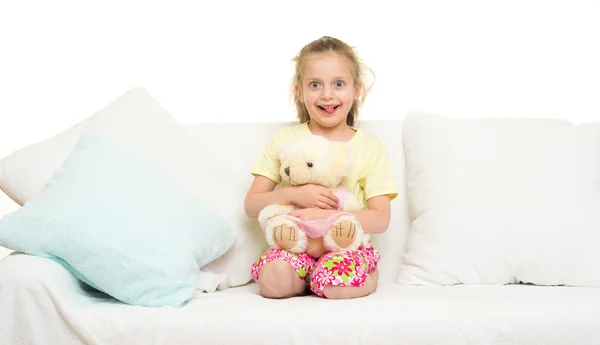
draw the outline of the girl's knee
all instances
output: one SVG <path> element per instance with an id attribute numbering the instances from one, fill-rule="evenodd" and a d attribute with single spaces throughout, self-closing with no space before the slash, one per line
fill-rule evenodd
<path id="1" fill-rule="evenodd" d="M 378 275 L 376 268 L 372 266 L 362 252 L 342 252 L 340 253 L 330 253 L 322 257 L 317 264 L 313 272 L 310 282 L 311 290 L 316 294 L 320 296 L 332 299 L 342 299 L 366 296 L 374 291 Z"/>
<path id="2" fill-rule="evenodd" d="M 336 285 L 330 285 L 323 287 L 323 296 L 328 299 L 348 299 L 365 297 L 375 292 L 377 288 L 378 277 L 378 273 L 379 272 L 375 271 L 368 274 L 364 282 L 360 286 Z"/>
<path id="3" fill-rule="evenodd" d="M 289 263 L 283 260 L 274 260 L 263 265 L 260 269 L 258 277 L 258 283 L 261 296 L 268 298 L 286 298 L 301 294 L 305 288 L 305 282 Z"/>

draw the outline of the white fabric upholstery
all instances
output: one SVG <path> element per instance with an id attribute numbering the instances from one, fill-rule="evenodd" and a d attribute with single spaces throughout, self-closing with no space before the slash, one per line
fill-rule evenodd
<path id="1" fill-rule="evenodd" d="M 490 119 L 456 119 L 428 114 L 411 114 L 405 121 L 405 141 L 408 171 L 409 202 L 415 219 L 400 280 L 404 284 L 495 284 L 528 283 L 540 285 L 600 286 L 600 252 L 597 247 L 600 240 L 600 122 L 576 125 L 560 120 Z"/>
<path id="2" fill-rule="evenodd" d="M 50 338 L 53 344 L 69 345 L 74 344 L 132 345 L 153 344 L 186 345 L 235 345 L 328 344 L 477 345 L 542 344 L 546 345 L 595 344 L 600 340 L 600 292 L 591 288 L 548 288 L 528 286 L 493 286 L 413 287 L 390 283 L 382 285 L 377 293 L 362 299 L 334 301 L 308 296 L 282 300 L 269 300 L 258 296 L 256 283 L 213 293 L 198 294 L 191 303 L 180 309 L 167 308 L 150 309 L 125 305 L 85 289 L 58 264 L 50 260 L 17 254 L 0 261 L 0 289 L 3 315 L 0 324 L 0 344 L 47 344 Z"/>
<path id="3" fill-rule="evenodd" d="M 310 296 L 281 300 L 271 300 L 260 297 L 255 283 L 209 293 L 202 291 L 223 283 L 218 274 L 205 276 L 193 301 L 181 309 L 132 307 L 86 289 L 60 265 L 50 260 L 19 254 L 0 259 L 0 344 L 48 344 L 48 339 L 57 344 L 185 344 L 348 344 L 459 345 L 593 344 L 600 343 L 600 289 L 586 288 L 520 286 L 404 286 L 397 284 L 403 254 L 411 223 L 407 201 L 403 132 L 404 120 L 392 121 L 368 121 L 357 125 L 378 135 L 388 150 L 400 188 L 400 195 L 392 204 L 392 219 L 388 232 L 375 237 L 375 244 L 381 253 L 379 290 L 374 294 L 357 300 L 333 301 Z M 286 123 L 266 123 L 188 124 L 188 128 L 240 183 L 246 189 L 252 180 L 249 171 L 258 153 L 271 133 Z M 19 207 L 0 193 L 0 216 Z M 240 275 L 247 274 L 249 267 L 229 266 Z M 240 253 L 245 263 L 251 261 L 258 253 Z M 224 269 L 226 259 L 213 262 L 215 270 Z M 240 198 L 226 202 L 244 202 Z M 237 249 L 245 247 L 242 241 Z"/>
<path id="4" fill-rule="evenodd" d="M 11 199 L 4 193 L 0 192 L 0 218 L 18 209 L 19 205 Z M 12 251 L 6 248 L 0 246 L 0 259 L 8 255 Z"/>

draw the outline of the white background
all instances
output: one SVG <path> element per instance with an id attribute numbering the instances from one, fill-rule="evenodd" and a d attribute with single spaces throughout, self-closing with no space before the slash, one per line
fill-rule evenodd
<path id="1" fill-rule="evenodd" d="M 292 69 L 291 59 L 304 44 L 323 35 L 336 36 L 355 46 L 363 59 L 376 72 L 376 84 L 361 114 L 361 119 L 384 119 L 403 118 L 411 109 L 461 117 L 560 117 L 576 123 L 600 120 L 600 1 L 594 0 L 417 1 L 325 0 L 282 1 L 78 0 L 0 0 L 0 154 L 4 154 L 52 135 L 84 119 L 133 86 L 143 85 L 181 122 L 222 121 L 232 122 L 293 120 L 294 116 L 289 98 L 289 86 Z"/>

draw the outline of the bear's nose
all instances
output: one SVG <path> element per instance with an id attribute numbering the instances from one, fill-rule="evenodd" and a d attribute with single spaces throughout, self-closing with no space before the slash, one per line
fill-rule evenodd
<path id="1" fill-rule="evenodd" d="M 290 168 L 288 167 L 287 166 L 284 170 L 285 174 L 289 176 L 290 172 Z"/>

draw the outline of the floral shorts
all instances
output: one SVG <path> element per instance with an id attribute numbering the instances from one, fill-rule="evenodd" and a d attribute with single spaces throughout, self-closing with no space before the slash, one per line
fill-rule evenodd
<path id="1" fill-rule="evenodd" d="M 312 292 L 319 296 L 324 297 L 323 290 L 326 285 L 343 286 L 363 286 L 369 273 L 370 273 L 376 268 L 380 258 L 379 252 L 370 243 L 365 246 L 360 246 L 358 250 L 354 251 L 332 252 L 326 253 L 317 260 L 305 253 L 294 253 L 279 249 L 274 249 L 270 250 L 258 259 L 252 266 L 252 276 L 254 280 L 258 281 L 258 274 L 262 266 L 267 263 L 274 260 L 284 260 L 290 264 L 299 275 L 300 277 L 304 279 Z"/>

